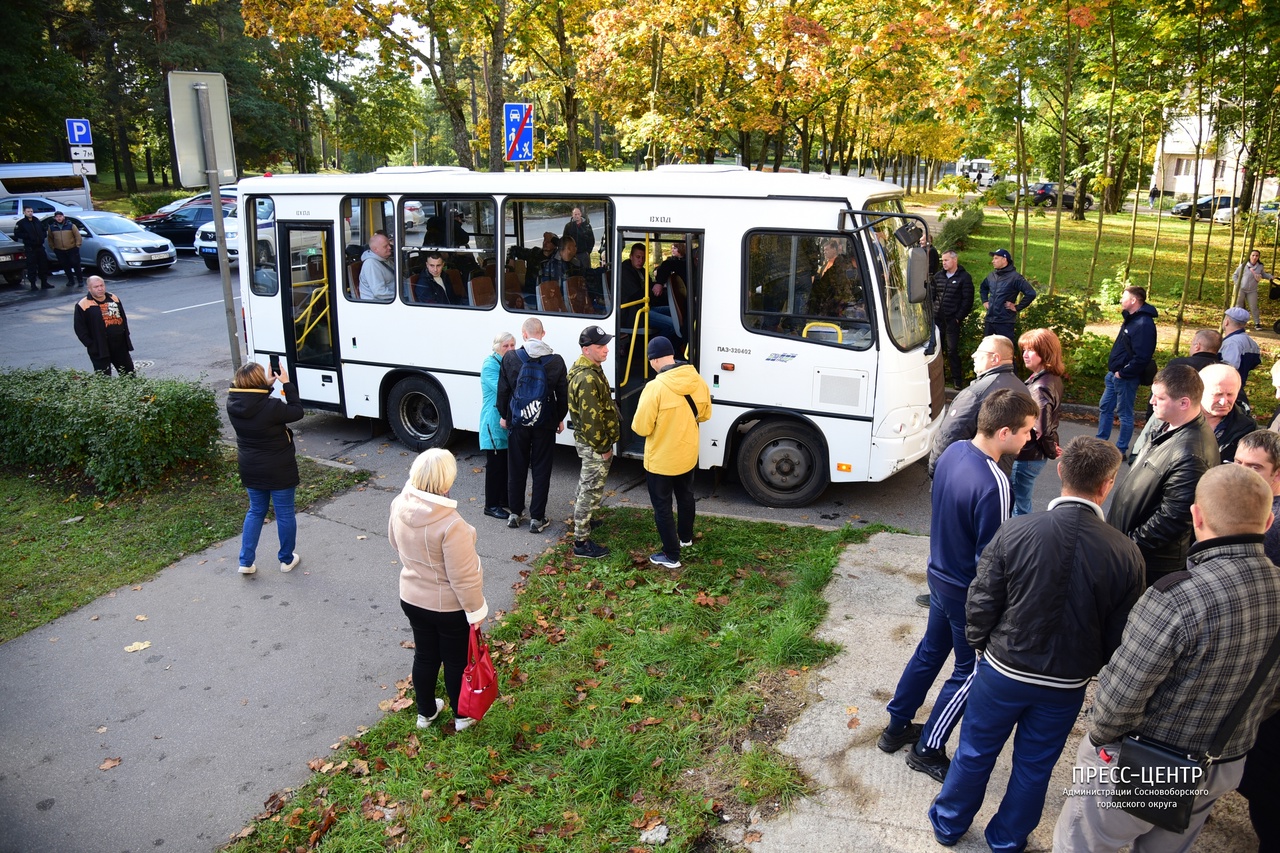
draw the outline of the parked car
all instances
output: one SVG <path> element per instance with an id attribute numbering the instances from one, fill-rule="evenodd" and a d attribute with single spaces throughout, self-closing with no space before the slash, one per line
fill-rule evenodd
<path id="1" fill-rule="evenodd" d="M 188 206 L 210 205 L 211 193 L 207 192 L 178 201 L 162 207 L 152 213 L 134 217 L 135 221 L 142 225 L 162 219 Z M 238 193 L 224 188 L 221 197 L 223 204 L 238 204 Z"/>
<path id="2" fill-rule="evenodd" d="M 404 204 L 404 220 L 407 228 L 414 228 L 425 224 L 427 217 L 422 204 L 420 201 L 406 201 Z"/>
<path id="3" fill-rule="evenodd" d="M 172 241 L 148 231 L 129 218 L 106 211 L 81 211 L 65 217 L 78 227 L 82 235 L 81 258 L 84 266 L 95 266 L 103 276 L 114 276 L 122 271 L 173 266 L 177 259 L 177 253 Z M 46 253 L 53 267 L 61 268 L 55 255 L 46 242 Z M 47 226 L 53 217 L 49 217 L 44 220 Z"/>
<path id="4" fill-rule="evenodd" d="M 1216 213 L 1223 208 L 1233 208 L 1239 205 L 1239 197 L 1222 196 L 1202 196 L 1194 204 L 1189 201 L 1179 202 L 1171 207 L 1170 212 L 1173 216 L 1186 219 L 1190 219 L 1194 207 L 1197 218 L 1205 218 Z"/>
<path id="5" fill-rule="evenodd" d="M 1264 222 L 1273 222 L 1280 208 L 1280 200 L 1271 200 L 1255 207 L 1251 212 L 1262 217 Z M 1215 222 L 1219 224 L 1227 224 L 1232 223 L 1240 209 L 1236 207 L 1225 207 L 1218 210 L 1213 216 Z"/>
<path id="6" fill-rule="evenodd" d="M 1038 205 L 1057 206 L 1058 186 L 1056 182 L 1042 182 L 1034 185 L 1031 195 L 1031 204 Z M 1070 184 L 1064 192 L 1062 202 L 1064 209 L 1074 208 L 1076 185 Z M 1086 194 L 1084 202 L 1084 210 L 1090 210 L 1095 202 L 1092 195 Z"/>
<path id="7" fill-rule="evenodd" d="M 170 240 L 180 250 L 196 250 L 195 241 L 197 232 L 202 226 L 212 223 L 214 212 L 212 204 L 206 203 L 194 203 L 183 207 L 163 218 L 143 223 L 143 227 Z M 224 217 L 229 216 L 235 209 L 234 205 L 224 204 L 222 208 Z"/>
<path id="8" fill-rule="evenodd" d="M 35 216 L 43 220 L 60 210 L 68 214 L 80 212 L 83 208 L 33 196 L 9 196 L 0 199 L 0 232 L 7 236 L 12 236 L 17 220 L 23 216 L 26 207 L 31 207 Z"/>
<path id="9" fill-rule="evenodd" d="M 26 257 L 23 245 L 13 240 L 7 234 L 0 234 L 0 272 L 8 285 L 20 284 L 26 268 Z"/>
<path id="10" fill-rule="evenodd" d="M 256 242 L 257 262 L 260 267 L 274 263 L 275 226 L 274 217 L 274 204 L 270 198 L 256 198 L 258 238 Z M 203 260 L 209 270 L 218 270 L 218 257 L 215 225 L 211 222 L 199 228 L 195 241 L 196 252 Z M 240 218 L 234 210 L 224 221 L 224 230 L 226 235 L 228 259 L 231 264 L 238 264 Z"/>

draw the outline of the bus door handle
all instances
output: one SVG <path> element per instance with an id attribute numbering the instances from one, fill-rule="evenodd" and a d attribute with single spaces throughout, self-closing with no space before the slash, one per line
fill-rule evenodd
<path id="1" fill-rule="evenodd" d="M 328 374 L 321 375 L 321 380 L 323 384 L 331 384 L 334 380 L 333 376 Z"/>

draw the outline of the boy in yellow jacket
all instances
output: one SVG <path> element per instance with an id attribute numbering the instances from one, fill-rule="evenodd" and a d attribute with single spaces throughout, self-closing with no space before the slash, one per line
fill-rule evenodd
<path id="1" fill-rule="evenodd" d="M 676 362 L 671 340 L 656 336 L 648 345 L 647 356 L 656 375 L 643 390 L 631 428 L 638 435 L 646 437 L 644 456 L 647 484 L 662 549 L 649 557 L 650 564 L 671 568 L 680 568 L 680 549 L 691 546 L 694 532 L 695 504 L 693 485 L 699 450 L 699 424 L 711 417 L 711 401 L 708 387 L 692 365 Z M 676 501 L 676 518 L 672 511 L 672 497 Z"/>

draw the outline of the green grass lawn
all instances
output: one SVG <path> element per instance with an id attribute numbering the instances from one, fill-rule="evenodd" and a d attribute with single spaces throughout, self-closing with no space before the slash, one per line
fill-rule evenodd
<path id="1" fill-rule="evenodd" d="M 1142 206 L 1139 211 L 1130 281 L 1148 288 L 1148 299 L 1159 311 L 1157 363 L 1162 365 L 1175 355 L 1186 355 L 1193 333 L 1199 328 L 1220 328 L 1227 282 L 1245 249 L 1246 235 L 1242 228 L 1233 235 L 1230 227 L 1214 224 L 1211 236 L 1208 221 L 1197 222 L 1191 279 L 1180 338 L 1175 354 L 1175 325 L 1186 266 L 1190 222 L 1165 215 L 1159 225 L 1160 235 L 1156 245 L 1157 218 Z M 1096 209 L 1085 222 L 1073 222 L 1063 211 L 1055 292 L 1098 301 L 1104 317 L 1089 329 L 1112 340 L 1121 320 L 1119 301 L 1121 287 L 1116 284 L 1104 286 L 1103 279 L 1118 280 L 1117 268 L 1124 264 L 1128 251 L 1132 213 L 1106 216 L 1092 289 L 1087 282 L 1097 224 Z M 1002 247 L 1010 249 L 1018 269 L 1033 282 L 1041 293 L 1047 293 L 1053 243 L 1054 211 L 1032 212 L 1026 258 L 1022 257 L 1022 225 L 1020 216 L 1017 239 L 1010 245 L 1008 220 L 997 208 L 988 208 L 983 226 L 969 238 L 959 258 L 974 277 L 975 289 L 991 268 L 988 252 Z M 1270 302 L 1265 284 L 1258 303 L 1265 330 L 1261 333 L 1250 332 L 1263 350 L 1263 365 L 1251 373 L 1247 389 L 1251 401 L 1268 424 L 1275 405 L 1268 372 L 1280 349 L 1280 341 L 1270 327 L 1280 316 L 1280 304 Z M 1064 398 L 1068 402 L 1096 405 L 1102 390 L 1101 374 L 1077 373 L 1067 377 Z M 1256 244 L 1269 271 L 1274 268 L 1274 231 L 1259 231 Z M 1206 242 L 1210 245 L 1203 289 L 1200 280 Z M 1144 406 L 1148 389 L 1140 390 L 1139 404 Z M 1156 254 L 1153 273 L 1149 278 L 1153 248 Z M 977 339 L 961 343 L 971 348 Z"/>
<path id="2" fill-rule="evenodd" d="M 410 679 L 399 683 L 399 696 L 384 703 L 391 712 L 376 726 L 312 761 L 313 778 L 299 790 L 277 792 L 230 850 L 241 853 L 309 848 L 350 851 L 407 845 L 414 850 L 614 851 L 658 849 L 639 840 L 642 832 L 665 825 L 670 837 L 664 849 L 688 850 L 729 812 L 742 816 L 753 806 L 785 804 L 806 790 L 802 776 L 770 747 L 804 700 L 809 669 L 837 650 L 811 636 L 828 608 L 822 594 L 844 545 L 867 537 L 872 528 L 834 532 L 706 517 L 698 519 L 696 545 L 684 553 L 685 568 L 662 571 L 646 563 L 655 536 L 650 512 L 618 508 L 606 513 L 603 538 L 615 551 L 604 561 L 573 560 L 565 542 L 531 565 L 517 589 L 516 609 L 492 628 L 491 638 L 502 694 L 483 721 L 463 733 L 453 733 L 450 710 L 427 730 L 416 730 Z"/>
<path id="3" fill-rule="evenodd" d="M 162 483 L 144 491 L 127 493 L 105 502 L 99 496 L 83 493 L 82 484 L 68 484 L 39 472 L 0 470 L 0 502 L 11 522 L 3 559 L 0 563 L 0 643 L 75 609 L 117 587 L 145 580 L 180 558 L 239 533 L 248 501 L 238 477 L 234 451 L 226 450 L 208 464 L 170 473 Z M 302 484 L 297 491 L 298 510 L 366 480 L 367 473 L 345 471 L 299 458 Z"/>

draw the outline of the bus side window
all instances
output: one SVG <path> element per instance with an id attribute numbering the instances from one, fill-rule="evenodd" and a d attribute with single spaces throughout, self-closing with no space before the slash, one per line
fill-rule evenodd
<path id="1" fill-rule="evenodd" d="M 874 336 L 866 293 L 866 280 L 856 252 L 857 244 L 847 235 L 784 233 L 753 233 L 747 237 L 747 270 L 744 278 L 743 323 L 746 328 L 763 333 L 795 337 L 857 349 L 866 349 L 873 345 Z"/>
<path id="2" fill-rule="evenodd" d="M 494 202 L 489 198 L 406 197 L 400 201 L 405 231 L 401 250 L 402 298 L 410 305 L 490 308 L 496 305 L 496 290 L 493 284 Z M 433 257 L 438 255 L 442 264 L 438 262 L 439 283 L 431 273 Z"/>
<path id="3" fill-rule="evenodd" d="M 611 208 L 607 199 L 599 198 L 570 202 L 558 199 L 511 198 L 505 202 L 502 232 L 508 242 L 503 252 L 502 301 L 510 310 L 598 317 L 608 316 L 612 309 L 607 236 L 612 230 Z M 495 263 L 491 277 L 496 283 L 499 270 Z"/>
<path id="4" fill-rule="evenodd" d="M 353 196 L 342 199 L 341 210 L 345 231 L 344 268 L 344 291 L 349 299 L 354 301 L 386 303 L 394 301 L 397 288 L 396 254 L 394 248 L 395 223 L 392 202 L 385 196 Z"/>

